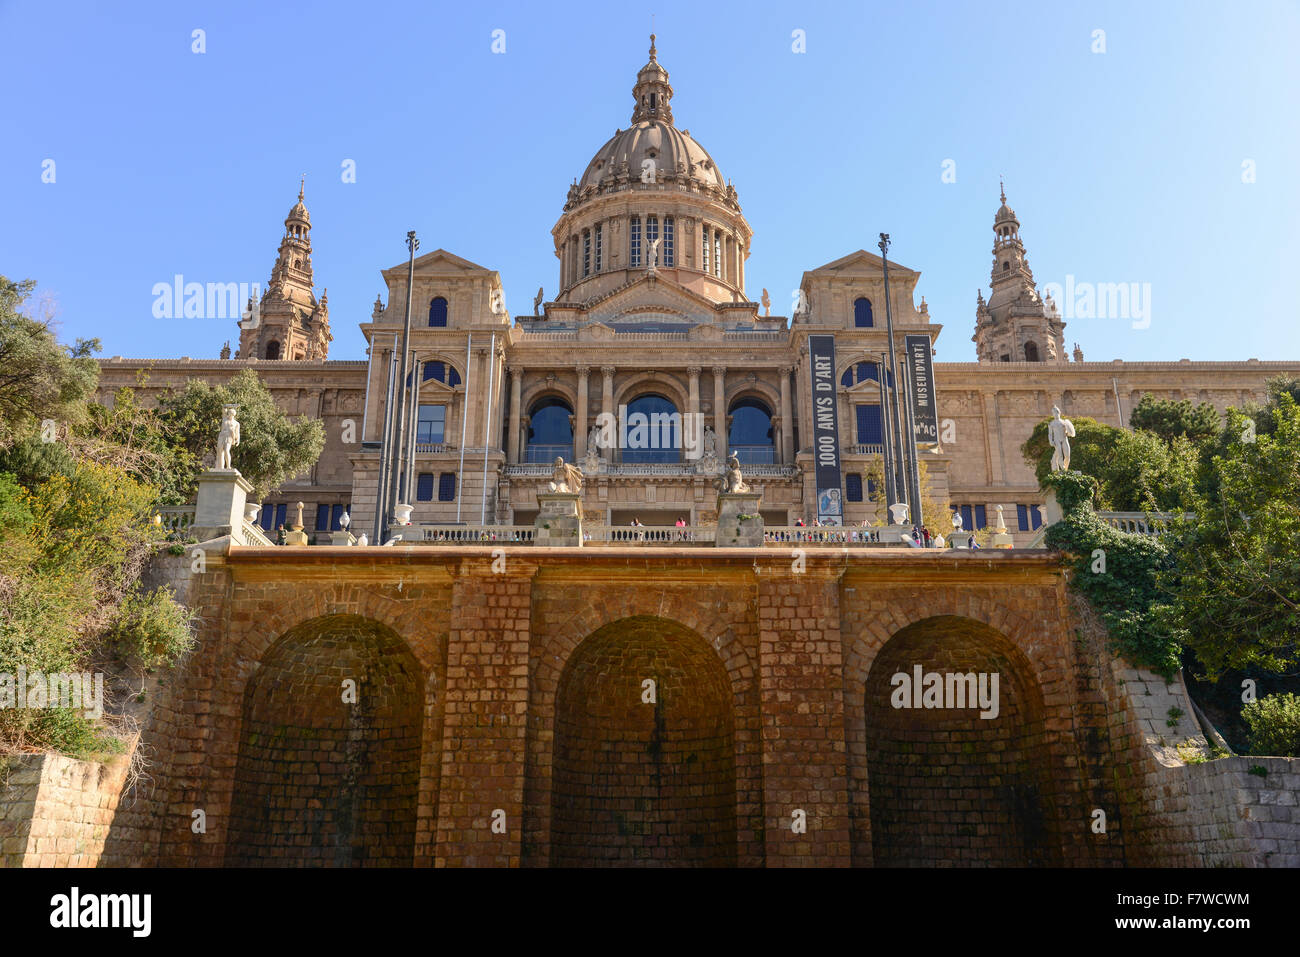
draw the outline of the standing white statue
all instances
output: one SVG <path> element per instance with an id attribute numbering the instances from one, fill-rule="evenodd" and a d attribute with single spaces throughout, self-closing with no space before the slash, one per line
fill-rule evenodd
<path id="1" fill-rule="evenodd" d="M 659 264 L 659 249 L 661 241 L 658 237 L 649 243 L 648 269 L 653 272 Z"/>
<path id="2" fill-rule="evenodd" d="M 1071 453 L 1071 448 L 1068 440 L 1076 435 L 1075 428 L 1070 420 L 1062 418 L 1059 407 L 1053 406 L 1054 419 L 1048 425 L 1048 438 L 1053 450 L 1053 454 L 1051 462 L 1051 471 L 1056 472 L 1069 470 Z"/>
<path id="3" fill-rule="evenodd" d="M 237 406 L 232 404 L 223 406 L 223 417 L 217 440 L 217 448 L 215 470 L 233 471 L 231 460 L 232 449 L 240 443 L 240 425 L 236 418 Z"/>

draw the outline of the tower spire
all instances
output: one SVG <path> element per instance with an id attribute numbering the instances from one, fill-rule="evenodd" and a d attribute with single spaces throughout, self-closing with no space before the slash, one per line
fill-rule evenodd
<path id="1" fill-rule="evenodd" d="M 300 189 L 298 196 L 298 199 L 300 203 L 304 200 L 305 188 L 305 173 L 301 176 Z"/>
<path id="2" fill-rule="evenodd" d="M 673 121 L 670 102 L 673 92 L 669 79 L 669 74 L 657 60 L 656 33 L 650 33 L 649 61 L 638 73 L 633 92 L 635 102 L 632 123 L 659 120 L 671 126 Z"/>

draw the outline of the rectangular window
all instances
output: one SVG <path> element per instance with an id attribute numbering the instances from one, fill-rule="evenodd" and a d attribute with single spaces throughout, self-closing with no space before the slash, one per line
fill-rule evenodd
<path id="1" fill-rule="evenodd" d="M 720 231 L 715 230 L 713 237 L 714 245 L 713 249 L 714 261 L 714 276 L 720 278 L 722 275 L 722 239 Z"/>
<path id="2" fill-rule="evenodd" d="M 708 226 L 703 227 L 702 256 L 702 271 L 707 274 L 710 270 L 710 239 Z"/>
<path id="3" fill-rule="evenodd" d="M 317 506 L 317 511 L 315 527 L 318 531 L 329 530 L 330 508 L 328 505 L 322 504 Z"/>
<path id="4" fill-rule="evenodd" d="M 422 502 L 433 500 L 433 475 L 430 473 L 419 473 L 417 480 L 417 491 L 416 500 Z"/>
<path id="5" fill-rule="evenodd" d="M 663 265 L 668 266 L 674 265 L 674 221 L 673 217 L 665 217 L 663 228 L 662 259 Z"/>
<path id="6" fill-rule="evenodd" d="M 590 275 L 591 253 L 591 240 L 590 231 L 584 231 L 582 239 L 583 244 L 582 273 L 584 277 Z"/>
<path id="7" fill-rule="evenodd" d="M 417 444 L 442 444 L 445 439 L 445 429 L 446 409 L 445 405 L 427 405 L 421 404 L 419 411 L 416 439 Z"/>
<path id="8" fill-rule="evenodd" d="M 602 236 L 602 226 L 598 224 L 595 228 L 594 261 L 594 272 L 599 273 L 602 268 L 602 253 L 603 249 Z"/>
<path id="9" fill-rule="evenodd" d="M 438 500 L 443 502 L 454 501 L 456 497 L 456 473 L 445 472 L 440 474 L 438 488 Z"/>
<path id="10" fill-rule="evenodd" d="M 1028 506 L 1021 504 L 1016 505 L 1017 514 L 1018 530 L 1022 532 L 1029 531 Z"/>
<path id="11" fill-rule="evenodd" d="M 1019 532 L 1036 530 L 1042 526 L 1042 518 L 1038 505 L 1016 505 Z"/>
<path id="12" fill-rule="evenodd" d="M 845 476 L 845 493 L 847 501 L 854 502 L 861 502 L 863 499 L 863 493 L 862 476 L 852 473 Z"/>
<path id="13" fill-rule="evenodd" d="M 982 529 L 987 527 L 985 511 L 985 506 L 981 505 L 976 505 L 974 509 L 975 528 Z"/>
<path id="14" fill-rule="evenodd" d="M 645 222 L 645 239 L 647 247 L 647 265 L 650 265 L 650 257 L 652 253 L 654 241 L 659 238 L 658 227 L 658 219 L 654 216 L 648 216 Z M 662 251 L 658 252 L 659 259 L 653 265 L 662 265 Z"/>
<path id="15" fill-rule="evenodd" d="M 883 444 L 883 434 L 881 408 L 879 404 L 861 404 L 856 406 L 857 444 Z"/>
<path id="16" fill-rule="evenodd" d="M 630 265 L 633 267 L 639 267 L 641 259 L 641 223 L 639 217 L 632 217 L 631 221 L 630 242 Z"/>

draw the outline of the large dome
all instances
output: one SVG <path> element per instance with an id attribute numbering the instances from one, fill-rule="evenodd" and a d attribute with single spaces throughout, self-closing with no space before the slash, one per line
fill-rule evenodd
<path id="1" fill-rule="evenodd" d="M 725 181 L 709 153 L 686 130 L 680 130 L 664 120 L 642 120 L 629 128 L 619 131 L 597 151 L 578 182 L 579 192 L 589 187 L 599 188 L 603 180 L 612 175 L 628 175 L 639 179 L 648 167 L 643 164 L 646 159 L 652 160 L 658 178 L 663 174 L 700 180 L 704 184 L 725 190 Z"/>
<path id="2" fill-rule="evenodd" d="M 739 208 L 734 189 L 728 185 L 709 153 L 687 131 L 674 126 L 671 102 L 673 91 L 667 70 L 658 62 L 652 34 L 649 60 L 639 72 L 633 89 L 634 107 L 630 128 L 619 130 L 597 151 L 579 179 L 570 186 L 564 210 L 569 211 L 593 196 L 644 186 L 660 190 L 665 183 L 681 186 L 692 192 L 709 196 L 735 211 Z"/>

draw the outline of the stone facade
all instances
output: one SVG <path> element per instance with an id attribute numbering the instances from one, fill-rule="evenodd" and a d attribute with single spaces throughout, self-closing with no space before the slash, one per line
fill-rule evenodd
<path id="1" fill-rule="evenodd" d="M 809 551 L 800 565 L 785 550 L 729 549 L 330 548 L 226 548 L 189 585 L 201 623 L 196 650 L 157 697 L 142 740 L 154 759 L 151 784 L 118 796 L 121 782 L 81 771 L 79 788 L 24 777 L 3 811 L 7 841 L 49 831 L 54 842 L 13 852 L 10 863 L 356 866 L 736 865 L 799 866 L 1173 865 L 1295 866 L 1297 759 L 1229 758 L 1201 763 L 1185 690 L 1112 661 L 1093 617 L 1067 591 L 1063 572 L 1051 554 L 991 552 L 947 556 L 885 549 Z M 997 713 L 985 719 L 975 707 L 901 709 L 894 693 L 898 674 L 922 672 L 998 674 Z M 102 849 L 77 850 L 52 836 L 85 805 L 112 821 Z M 194 811 L 204 811 L 206 831 L 193 830 Z"/>
<path id="2" fill-rule="evenodd" d="M 882 498 L 866 480 L 880 462 L 881 355 L 887 353 L 885 267 L 880 256 L 862 249 L 804 273 L 788 316 L 774 315 L 745 293 L 744 265 L 753 239 L 734 188 L 705 149 L 673 120 L 669 79 L 654 49 L 635 82 L 632 124 L 601 147 L 570 190 L 551 234 L 560 272 L 553 300 L 540 291 L 534 315 L 509 313 L 499 273 L 438 248 L 414 260 L 408 405 L 419 410 L 400 438 L 413 459 L 401 490 L 416 523 L 533 524 L 539 508 L 536 491 L 557 455 L 584 467 L 583 509 L 586 526 L 716 522 L 713 482 L 728 451 L 739 451 L 749 483 L 763 495 L 763 522 L 778 526 L 815 518 L 809 335 L 834 335 L 845 521 L 884 519 Z M 1122 426 L 1142 395 L 1209 402 L 1219 409 L 1262 398 L 1267 377 L 1300 371 L 1298 361 L 1160 362 L 1085 362 L 1079 347 L 1068 360 L 1059 309 L 1036 287 L 1017 219 L 1004 194 L 995 216 L 990 297 L 977 302 L 975 332 L 978 362 L 935 364 L 939 443 L 921 452 L 935 499 L 966 507 L 992 525 L 996 505 L 1004 505 L 1015 545 L 1031 540 L 1041 493 L 1018 448 L 1052 408 Z M 386 415 L 408 298 L 408 263 L 382 270 L 384 289 L 361 329 L 369 345 L 366 361 L 326 361 L 329 334 L 325 298 L 312 292 L 310 220 L 301 195 L 290 214 L 259 318 L 241 321 L 240 357 L 233 360 L 110 359 L 102 363 L 101 399 L 147 375 L 145 399 L 196 376 L 219 382 L 241 368 L 255 368 L 288 413 L 323 419 L 328 445 L 314 470 L 267 498 L 264 515 L 301 499 L 310 519 L 323 504 L 332 524 L 339 507 L 350 507 L 355 530 L 372 532 Z M 890 262 L 888 294 L 898 354 L 908 333 L 938 339 L 941 329 L 918 294 L 920 272 Z M 603 414 L 622 424 L 640 409 L 678 415 L 682 427 L 656 436 L 689 448 L 631 449 L 620 433 L 612 448 L 588 448 Z M 704 426 L 713 431 L 714 457 L 698 454 Z M 925 516 L 930 526 L 946 529 L 947 516 Z M 328 542 L 329 527 L 315 529 L 317 542 Z"/>

